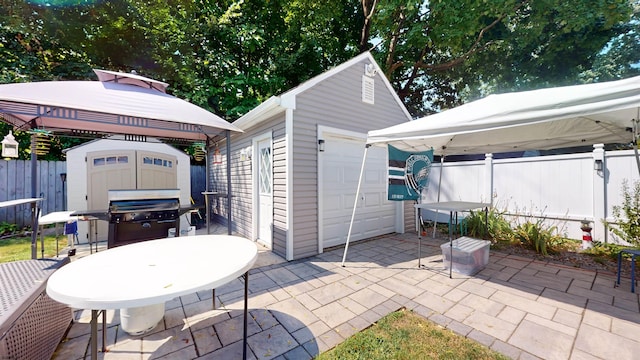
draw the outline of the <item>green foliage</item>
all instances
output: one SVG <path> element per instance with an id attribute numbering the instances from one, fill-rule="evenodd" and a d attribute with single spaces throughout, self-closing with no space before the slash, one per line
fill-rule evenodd
<path id="1" fill-rule="evenodd" d="M 68 79 L 96 79 L 91 69 L 95 67 L 129 72 L 134 69 L 140 74 L 170 83 L 170 92 L 231 120 L 235 119 L 270 97 L 281 93 L 345 61 L 364 49 L 371 49 L 399 96 L 414 116 L 453 106 L 488 93 L 520 90 L 587 81 L 597 81 L 636 74 L 638 70 L 638 15 L 631 1 L 572 2 L 553 0 L 532 2 L 511 0 L 412 1 L 391 0 L 375 3 L 371 0 L 317 2 L 298 0 L 224 0 L 218 1 L 156 0 L 92 1 L 68 0 L 33 1 L 0 0 L 0 83 Z M 375 11 L 365 20 L 363 5 Z"/>
<path id="2" fill-rule="evenodd" d="M 602 262 L 604 262 L 604 259 L 609 260 L 617 261 L 617 257 L 619 252 L 624 249 L 629 247 L 621 245 L 609 243 L 604 243 L 597 241 L 592 241 L 592 247 L 584 250 L 583 253 L 590 255 L 597 259 L 603 259 Z M 630 254 L 622 254 L 626 257 L 630 257 Z"/>
<path id="3" fill-rule="evenodd" d="M 557 234 L 559 227 L 546 225 L 544 218 L 533 219 L 534 217 L 527 215 L 517 215 L 516 219 L 524 218 L 523 222 L 514 225 L 505 218 L 505 212 L 494 207 L 489 209 L 486 219 L 489 230 L 489 237 L 498 247 L 502 244 L 518 244 L 531 249 L 543 255 L 555 252 L 565 247 L 568 240 Z M 467 229 L 470 236 L 480 238 L 486 238 L 485 233 L 485 211 L 474 211 L 464 220 L 467 224 Z"/>
<path id="4" fill-rule="evenodd" d="M 530 248 L 543 255 L 548 255 L 549 252 L 555 252 L 555 246 L 560 244 L 562 238 L 554 233 L 558 229 L 554 226 L 545 226 L 543 222 L 545 219 L 538 219 L 537 221 L 533 222 L 528 221 L 518 225 L 514 230 L 514 236 L 521 244 L 527 248 Z"/>
<path id="5" fill-rule="evenodd" d="M 607 224 L 611 231 L 622 239 L 637 246 L 640 245 L 640 181 L 635 181 L 632 189 L 631 190 L 627 180 L 624 180 L 622 184 L 622 192 L 623 200 L 622 205 L 613 206 L 613 215 L 616 221 L 617 226 L 611 226 Z"/>
<path id="6" fill-rule="evenodd" d="M 2 221 L 4 222 L 0 222 L 0 235 L 3 235 L 12 234 L 18 231 L 19 227 L 15 224 L 10 223 L 6 222 Z"/>
<path id="7" fill-rule="evenodd" d="M 371 39 L 381 40 L 376 56 L 412 114 L 416 116 L 435 110 L 453 107 L 462 100 L 474 99 L 495 92 L 513 91 L 575 83 L 579 73 L 593 67 L 595 56 L 603 50 L 610 40 L 627 31 L 625 27 L 630 23 L 634 4 L 627 0 L 615 0 L 608 2 L 569 2 L 556 0 L 527 2 L 513 0 L 495 1 L 462 0 L 456 1 L 408 2 L 395 0 L 378 3 Z"/>
<path id="8" fill-rule="evenodd" d="M 502 241 L 511 242 L 513 238 L 513 230 L 511 229 L 511 225 L 505 218 L 503 214 L 499 209 L 493 207 L 488 210 L 485 220 L 485 211 L 471 211 L 470 215 L 464 219 L 467 224 L 467 230 L 470 236 L 478 238 L 486 238 L 493 239 L 496 241 Z M 486 231 L 486 224 L 488 224 L 488 237 Z"/>

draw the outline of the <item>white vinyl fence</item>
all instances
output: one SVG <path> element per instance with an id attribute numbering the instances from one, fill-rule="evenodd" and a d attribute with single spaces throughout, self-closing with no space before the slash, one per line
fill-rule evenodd
<path id="1" fill-rule="evenodd" d="M 434 163 L 430 175 L 430 183 L 427 192 L 423 194 L 422 202 L 437 202 L 439 177 L 442 170 L 442 181 L 440 187 L 440 201 L 462 201 L 491 202 L 494 208 L 513 216 L 512 221 L 524 221 L 528 217 L 532 222 L 542 218 L 548 226 L 558 226 L 558 232 L 570 238 L 583 239 L 579 221 L 590 220 L 593 228 L 592 235 L 594 240 L 613 242 L 619 242 L 615 235 L 606 232 L 603 220 L 611 222 L 615 220 L 612 213 L 613 206 L 622 204 L 622 185 L 625 179 L 632 190 L 635 181 L 640 179 L 633 150 L 615 151 L 604 151 L 602 145 L 594 145 L 594 152 L 564 155 L 542 156 L 494 160 L 491 154 L 487 154 L 484 161 L 445 162 L 443 167 L 438 163 Z M 434 220 L 435 211 L 423 212 L 423 218 Z M 449 214 L 438 214 L 438 221 L 447 222 Z M 602 160 L 602 171 L 596 170 L 596 160 Z"/>

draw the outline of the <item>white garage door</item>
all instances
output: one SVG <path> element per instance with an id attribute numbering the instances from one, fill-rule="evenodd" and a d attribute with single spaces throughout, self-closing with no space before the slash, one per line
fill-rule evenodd
<path id="1" fill-rule="evenodd" d="M 355 198 L 364 149 L 364 139 L 349 139 L 342 137 L 332 136 L 325 133 L 321 137 L 325 140 L 325 151 L 319 154 L 319 166 L 321 166 L 319 185 L 321 204 L 320 234 L 323 248 L 344 244 L 346 240 Z M 352 232 L 351 240 L 359 240 L 396 231 L 395 229 L 396 203 L 386 200 L 386 148 L 371 147 L 368 152 L 358 204 Z"/>

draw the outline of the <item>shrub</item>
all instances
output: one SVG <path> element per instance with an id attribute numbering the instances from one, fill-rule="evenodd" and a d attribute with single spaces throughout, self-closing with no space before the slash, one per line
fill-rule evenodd
<path id="1" fill-rule="evenodd" d="M 597 241 L 593 241 L 592 247 L 584 250 L 583 253 L 587 254 L 591 256 L 596 259 L 606 259 L 610 260 L 617 261 L 617 257 L 619 252 L 624 249 L 628 248 L 628 247 L 621 245 L 609 243 L 604 243 Z M 626 257 L 630 257 L 630 254 L 622 254 Z"/>
<path id="2" fill-rule="evenodd" d="M 633 191 L 631 191 L 627 180 L 623 180 L 622 186 L 623 204 L 619 205 L 613 206 L 613 214 L 618 227 L 610 227 L 609 224 L 606 224 L 614 234 L 618 236 L 622 239 L 636 246 L 640 245 L 640 181 L 634 182 Z"/>
<path id="3" fill-rule="evenodd" d="M 4 222 L 0 222 L 0 235 L 11 234 L 12 234 L 18 231 L 19 229 L 17 225 L 6 222 L 2 221 Z"/>
<path id="4" fill-rule="evenodd" d="M 543 222 L 545 219 L 539 219 L 534 222 L 528 221 L 518 225 L 514 231 L 515 236 L 523 246 L 532 249 L 541 254 L 546 255 L 550 252 L 555 252 L 557 247 L 562 243 L 562 237 L 554 234 L 557 230 L 557 226 L 545 226 Z"/>
<path id="5" fill-rule="evenodd" d="M 467 229 L 469 236 L 480 238 L 488 238 L 498 242 L 503 241 L 512 242 L 513 238 L 513 231 L 509 222 L 505 218 L 502 212 L 495 208 L 490 208 L 486 214 L 486 220 L 485 218 L 485 210 L 477 211 L 471 211 L 470 215 L 464 220 L 467 224 Z M 485 228 L 488 223 L 488 236 Z"/>

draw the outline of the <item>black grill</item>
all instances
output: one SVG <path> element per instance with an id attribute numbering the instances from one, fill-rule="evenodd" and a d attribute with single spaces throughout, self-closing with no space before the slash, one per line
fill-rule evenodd
<path id="1" fill-rule="evenodd" d="M 109 223 L 108 248 L 149 240 L 167 237 L 169 228 L 179 228 L 180 205 L 178 189 L 155 189 L 153 190 L 109 190 L 108 194 L 109 202 L 108 217 Z"/>

